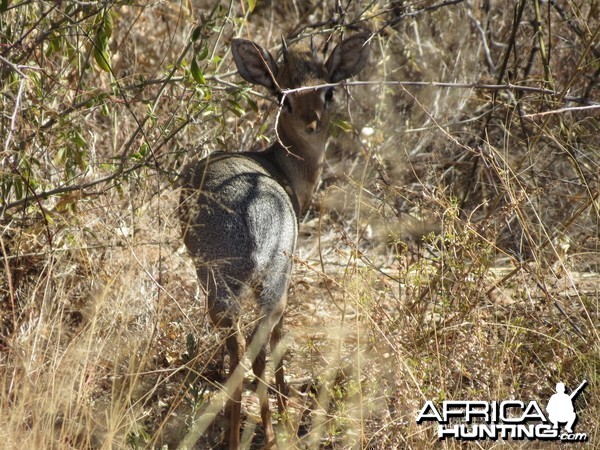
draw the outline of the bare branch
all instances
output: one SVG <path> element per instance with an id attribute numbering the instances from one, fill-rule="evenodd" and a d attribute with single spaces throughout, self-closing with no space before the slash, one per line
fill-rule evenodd
<path id="1" fill-rule="evenodd" d="M 432 82 L 420 81 L 354 81 L 352 82 L 345 82 L 343 86 L 388 86 L 411 87 L 432 87 L 460 89 L 467 89 L 497 91 L 510 91 L 541 94 L 555 97 L 558 101 L 579 103 L 587 105 L 599 105 L 600 103 L 588 100 L 584 98 L 565 95 L 555 90 L 524 85 L 518 85 L 510 83 L 504 84 L 457 83 L 430 81 Z M 338 86 L 343 83 L 327 83 L 327 84 L 282 90 L 282 94 L 287 94 L 304 91 Z"/>

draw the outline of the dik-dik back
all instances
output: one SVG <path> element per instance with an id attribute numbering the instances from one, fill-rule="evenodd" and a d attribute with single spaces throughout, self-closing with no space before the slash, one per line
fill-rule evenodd
<path id="1" fill-rule="evenodd" d="M 272 351 L 281 338 L 281 318 L 284 310 L 292 265 L 291 257 L 296 245 L 298 217 L 309 207 L 313 191 L 319 179 L 323 162 L 333 88 L 318 88 L 289 93 L 284 90 L 338 82 L 359 72 L 368 60 L 367 34 L 362 33 L 346 39 L 335 48 L 325 63 L 320 62 L 311 48 L 299 44 L 283 50 L 283 62 L 278 64 L 269 52 L 251 41 L 236 38 L 232 43 L 232 53 L 240 75 L 249 82 L 264 86 L 279 99 L 281 110 L 278 118 L 277 141 L 263 152 L 220 153 L 212 154 L 184 171 L 180 208 L 184 242 L 194 260 L 199 280 L 207 294 L 209 314 L 216 325 L 231 329 L 226 341 L 230 359 L 230 378 L 245 352 L 245 343 L 238 320 L 249 299 L 255 298 L 260 311 L 249 352 L 255 373 L 265 388 L 259 396 L 267 443 L 273 439 L 264 375 L 265 345 L 270 339 Z M 238 377 L 235 381 L 230 403 L 231 447 L 238 447 L 242 379 Z M 280 357 L 276 364 L 278 403 L 281 413 L 285 405 L 283 369 Z"/>

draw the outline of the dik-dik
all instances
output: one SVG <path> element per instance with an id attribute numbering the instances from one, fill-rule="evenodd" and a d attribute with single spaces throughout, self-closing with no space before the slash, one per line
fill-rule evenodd
<path id="1" fill-rule="evenodd" d="M 325 63 L 319 61 L 314 51 L 306 45 L 296 44 L 283 49 L 283 62 L 278 63 L 269 52 L 254 42 L 243 39 L 233 39 L 232 46 L 233 57 L 240 75 L 248 82 L 266 87 L 279 101 L 280 106 L 275 143 L 262 152 L 215 153 L 184 170 L 180 206 L 184 242 L 195 263 L 199 281 L 206 293 L 209 314 L 215 326 L 227 329 L 226 346 L 230 358 L 229 379 L 233 381 L 227 409 L 230 416 L 229 444 L 232 449 L 239 446 L 241 399 L 243 384 L 243 367 L 237 369 L 246 352 L 246 343 L 240 322 L 241 314 L 252 307 L 250 298 L 259 312 L 247 353 L 258 381 L 260 409 L 267 445 L 273 445 L 275 440 L 269 409 L 267 384 L 264 380 L 266 345 L 269 340 L 274 360 L 278 408 L 281 414 L 285 409 L 285 387 L 282 359 L 275 350 L 282 336 L 282 323 L 296 242 L 299 219 L 309 206 L 314 189 L 320 178 L 324 156 L 333 90 L 329 87 L 287 92 L 292 89 L 340 82 L 358 73 L 368 61 L 368 33 L 360 33 L 347 38 L 334 49 Z"/>

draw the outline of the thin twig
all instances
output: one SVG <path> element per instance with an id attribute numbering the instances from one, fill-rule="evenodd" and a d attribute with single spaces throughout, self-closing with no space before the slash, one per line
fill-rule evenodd
<path id="1" fill-rule="evenodd" d="M 590 101 L 584 98 L 566 95 L 551 89 L 535 87 L 535 86 L 518 85 L 510 83 L 500 84 L 462 83 L 428 81 L 355 81 L 351 82 L 343 82 L 344 86 L 390 86 L 413 87 L 431 87 L 499 91 L 513 91 L 549 95 L 565 102 L 581 103 L 587 105 L 600 105 L 600 102 Z M 292 89 L 286 89 L 281 91 L 282 94 L 288 94 L 292 93 L 340 86 L 339 85 L 343 83 L 328 83 L 314 86 L 308 86 Z"/>
<path id="2" fill-rule="evenodd" d="M 387 27 L 393 26 L 397 24 L 407 17 L 415 17 L 421 14 L 428 12 L 432 12 L 436 10 L 440 9 L 444 7 L 456 5 L 464 2 L 464 0 L 447 0 L 440 3 L 436 4 L 411 12 L 402 13 L 400 16 L 393 19 L 387 22 L 382 26 L 378 29 L 377 33 L 380 33 Z"/>
<path id="3" fill-rule="evenodd" d="M 0 61 L 7 65 L 8 66 L 23 78 L 26 78 L 26 75 L 21 71 L 19 66 L 11 62 L 2 56 L 0 54 Z"/>
<path id="4" fill-rule="evenodd" d="M 571 112 L 586 111 L 591 110 L 600 109 L 600 104 L 595 104 L 591 105 L 582 106 L 574 107 L 567 107 L 554 110 L 546 111 L 537 113 L 527 114 L 522 117 L 526 118 L 530 118 L 537 117 L 554 114 L 561 114 L 567 112 Z"/>
<path id="5" fill-rule="evenodd" d="M 496 78 L 498 77 L 498 73 L 491 55 L 490 49 L 487 41 L 486 34 L 482 27 L 480 23 L 473 15 L 470 10 L 467 13 L 468 16 L 474 24 L 481 37 L 482 42 L 487 64 L 491 74 Z"/>
<path id="6" fill-rule="evenodd" d="M 9 131 L 8 129 L 8 134 L 5 141 L 4 150 L 6 152 L 8 152 L 12 139 L 14 131 L 16 128 L 16 121 L 21 105 L 21 101 L 25 79 L 27 78 L 21 78 L 19 85 L 19 89 L 18 90 L 13 113 L 11 117 Z M 15 153 L 16 158 L 17 153 Z"/>

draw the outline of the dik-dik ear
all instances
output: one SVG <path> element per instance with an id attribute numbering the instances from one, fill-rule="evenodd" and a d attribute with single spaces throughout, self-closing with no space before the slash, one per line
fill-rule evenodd
<path id="1" fill-rule="evenodd" d="M 364 32 L 352 36 L 346 39 L 336 46 L 325 64 L 328 75 L 328 81 L 331 83 L 336 83 L 359 73 L 367 63 L 369 55 L 369 49 L 368 40 L 370 37 L 370 33 Z"/>
<path id="2" fill-rule="evenodd" d="M 234 39 L 232 42 L 232 54 L 239 73 L 245 80 L 253 84 L 261 85 L 267 88 L 273 93 L 277 93 L 279 87 L 276 81 L 276 77 L 278 73 L 278 67 L 275 60 L 269 52 L 259 45 L 249 40 L 243 39 Z"/>

